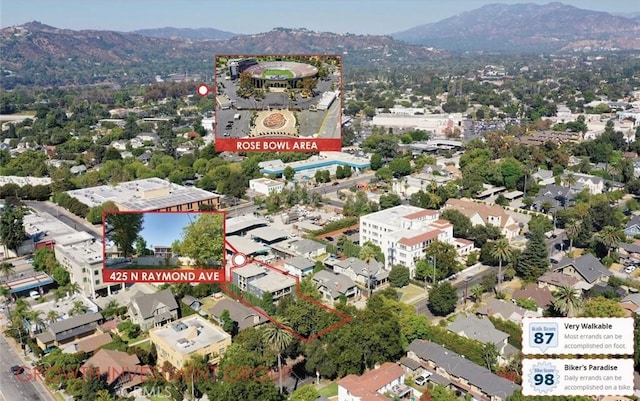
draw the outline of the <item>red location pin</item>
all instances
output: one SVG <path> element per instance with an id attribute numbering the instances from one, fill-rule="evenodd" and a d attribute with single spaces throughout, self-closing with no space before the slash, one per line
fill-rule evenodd
<path id="1" fill-rule="evenodd" d="M 208 86 L 204 84 L 202 84 L 197 87 L 197 91 L 199 95 L 204 97 L 204 96 L 208 95 L 208 94 L 210 90 Z"/>

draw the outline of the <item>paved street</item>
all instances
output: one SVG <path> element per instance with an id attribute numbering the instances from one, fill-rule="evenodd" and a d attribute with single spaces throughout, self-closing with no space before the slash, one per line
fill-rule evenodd
<path id="1" fill-rule="evenodd" d="M 25 204 L 30 207 L 39 212 L 44 212 L 48 213 L 67 225 L 77 230 L 86 232 L 99 238 L 102 238 L 102 230 L 101 226 L 95 226 L 76 216 L 62 208 L 50 202 L 25 201 Z"/>
<path id="2" fill-rule="evenodd" d="M 0 360 L 2 361 L 0 375 L 0 401 L 49 401 L 55 399 L 39 380 L 34 380 L 31 368 L 21 356 L 13 345 L 8 342 L 4 335 L 0 335 Z M 25 372 L 17 376 L 12 374 L 10 367 L 15 365 L 26 366 Z"/>

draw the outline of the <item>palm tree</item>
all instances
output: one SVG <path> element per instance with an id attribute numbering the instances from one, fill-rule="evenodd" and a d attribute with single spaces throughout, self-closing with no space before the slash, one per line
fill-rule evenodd
<path id="1" fill-rule="evenodd" d="M 9 300 L 11 293 L 9 288 L 3 285 L 0 285 L 0 298 L 4 298 L 5 300 Z"/>
<path id="2" fill-rule="evenodd" d="M 56 302 L 65 297 L 67 292 L 65 287 L 59 287 L 53 291 L 54 297 Z"/>
<path id="3" fill-rule="evenodd" d="M 610 226 L 605 226 L 596 236 L 599 242 L 600 242 L 608 249 L 607 257 L 610 257 L 611 250 L 617 246 L 622 240 L 623 236 L 617 228 Z"/>
<path id="4" fill-rule="evenodd" d="M 484 293 L 484 289 L 479 285 L 475 285 L 469 289 L 476 303 L 480 303 L 483 295 Z"/>
<path id="5" fill-rule="evenodd" d="M 13 264 L 6 262 L 5 262 L 0 265 L 0 272 L 4 275 L 7 280 L 9 276 L 13 274 L 15 269 Z"/>
<path id="6" fill-rule="evenodd" d="M 43 321 L 42 316 L 43 312 L 40 310 L 31 310 L 26 314 L 25 318 L 28 322 L 29 321 L 32 327 L 31 333 L 35 335 L 35 332 L 40 330 L 44 324 L 44 319 Z"/>
<path id="7" fill-rule="evenodd" d="M 502 282 L 503 277 L 502 270 L 502 266 L 503 262 L 510 259 L 512 255 L 513 251 L 506 238 L 500 238 L 494 242 L 491 251 L 491 256 L 498 259 L 499 263 L 498 282 L 498 287 Z"/>
<path id="8" fill-rule="evenodd" d="M 81 301 L 74 301 L 73 305 L 69 313 L 72 316 L 77 315 L 81 315 L 87 312 L 88 311 L 88 307 Z"/>
<path id="9" fill-rule="evenodd" d="M 569 248 L 569 252 L 571 253 L 572 252 L 573 244 L 574 240 L 577 238 L 581 231 L 581 221 L 579 220 L 572 220 L 566 225 L 565 230 L 566 234 L 570 241 Z"/>
<path id="10" fill-rule="evenodd" d="M 372 260 L 376 260 L 377 251 L 372 244 L 365 243 L 360 250 L 359 257 L 362 260 L 367 264 L 367 276 L 365 284 L 369 294 L 370 297 L 371 293 L 370 279 L 371 281 L 370 272 L 370 264 Z"/>
<path id="11" fill-rule="evenodd" d="M 575 316 L 580 307 L 581 301 L 579 291 L 570 285 L 561 285 L 553 294 L 554 299 L 552 304 L 554 309 L 559 313 L 566 317 L 570 317 Z"/>
<path id="12" fill-rule="evenodd" d="M 283 389 L 282 384 L 282 378 L 281 355 L 284 350 L 291 344 L 293 338 L 290 332 L 278 324 L 272 324 L 265 327 L 263 334 L 263 340 L 273 348 L 275 349 L 278 354 L 279 389 L 281 394 Z M 286 324 L 284 321 L 282 324 Z"/>
<path id="13" fill-rule="evenodd" d="M 81 292 L 81 288 L 79 284 L 76 282 L 70 282 L 64 287 L 66 292 L 68 292 L 72 295 L 76 293 L 80 293 Z"/>
<path id="14" fill-rule="evenodd" d="M 573 173 L 568 173 L 568 175 L 567 173 L 563 179 L 564 183 L 564 184 L 568 186 L 570 191 L 575 183 L 576 185 L 577 179 Z"/>
<path id="15" fill-rule="evenodd" d="M 58 320 L 59 316 L 57 312 L 53 310 L 50 310 L 47 314 L 45 318 L 45 319 L 49 324 L 54 323 Z"/>

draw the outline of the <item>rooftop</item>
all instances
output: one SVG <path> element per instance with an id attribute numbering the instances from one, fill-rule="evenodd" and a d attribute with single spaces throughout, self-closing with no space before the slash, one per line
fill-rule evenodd
<path id="1" fill-rule="evenodd" d="M 270 292 L 274 292 L 282 290 L 296 285 L 296 280 L 293 278 L 283 273 L 279 273 L 271 269 L 267 269 L 266 275 L 250 282 L 250 286 L 251 285 L 263 291 Z"/>
<path id="2" fill-rule="evenodd" d="M 52 180 L 48 177 L 32 177 L 10 176 L 0 176 L 0 186 L 7 184 L 15 184 L 21 187 L 27 185 L 35 186 L 38 185 L 50 185 Z"/>
<path id="3" fill-rule="evenodd" d="M 301 171 L 310 169 L 320 167 L 338 164 L 341 165 L 348 165 L 357 168 L 368 168 L 370 165 L 370 160 L 367 158 L 355 156 L 347 153 L 339 152 L 320 152 L 320 154 L 305 160 L 288 163 L 284 163 L 278 159 L 270 161 L 262 162 L 259 165 L 263 173 L 268 174 L 281 174 L 286 166 L 290 166 L 296 171 Z"/>
<path id="4" fill-rule="evenodd" d="M 263 219 L 256 218 L 250 215 L 244 215 L 226 219 L 225 226 L 225 233 L 229 236 L 239 232 L 244 231 L 250 228 L 254 227 L 267 226 L 268 222 Z"/>
<path id="5" fill-rule="evenodd" d="M 58 243 L 61 236 L 76 234 L 77 231 L 65 224 L 48 213 L 40 212 L 38 213 L 33 213 L 25 214 L 23 221 L 24 228 L 27 234 L 32 236 L 36 236 L 40 233 L 41 237 L 38 240 L 56 240 Z"/>
<path id="6" fill-rule="evenodd" d="M 249 181 L 272 187 L 273 186 L 279 186 L 283 185 L 283 183 L 279 181 L 274 180 L 267 178 L 256 178 L 258 179 L 253 179 Z"/>
<path id="7" fill-rule="evenodd" d="M 269 249 L 263 244 L 258 243 L 248 238 L 239 236 L 232 235 L 225 238 L 225 246 L 227 250 L 231 252 L 235 252 L 234 249 L 241 252 L 246 255 L 251 255 L 259 253 L 265 252 Z"/>
<path id="8" fill-rule="evenodd" d="M 160 328 L 153 328 L 149 334 L 153 333 L 154 337 L 163 342 L 177 352 L 181 354 L 189 354 L 195 352 L 200 349 L 207 347 L 214 343 L 219 343 L 231 338 L 230 335 L 217 326 L 198 315 L 191 315 Z"/>
<path id="9" fill-rule="evenodd" d="M 103 248 L 102 243 L 91 240 L 83 242 L 75 243 L 68 245 L 56 244 L 56 249 L 63 253 L 68 257 L 78 263 L 84 263 L 90 265 L 102 265 L 103 259 Z"/>
<path id="10" fill-rule="evenodd" d="M 106 185 L 69 191 L 68 194 L 90 207 L 98 206 L 107 201 L 113 201 L 122 209 L 132 211 L 144 211 L 157 210 L 181 204 L 187 204 L 219 197 L 215 194 L 195 187 L 184 187 L 155 177 L 121 183 L 115 186 Z"/>

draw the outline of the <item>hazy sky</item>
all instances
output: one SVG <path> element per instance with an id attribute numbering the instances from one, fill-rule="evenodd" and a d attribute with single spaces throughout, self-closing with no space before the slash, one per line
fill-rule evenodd
<path id="1" fill-rule="evenodd" d="M 492 3 L 532 3 L 545 4 L 551 1 L 476 0 L 294 0 L 131 0 L 0 0 L 0 20 L 2 28 L 35 20 L 52 26 L 77 30 L 86 29 L 129 31 L 137 29 L 166 27 L 193 28 L 209 27 L 237 33 L 255 33 L 268 31 L 275 27 L 304 28 L 320 31 L 343 32 L 362 34 L 388 34 L 442 19 Z M 615 13 L 640 11 L 640 3 L 636 0 L 566 0 L 562 2 L 581 8 Z"/>

